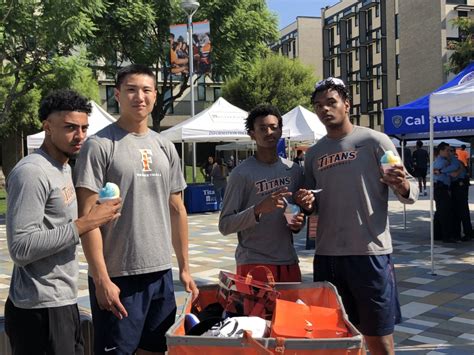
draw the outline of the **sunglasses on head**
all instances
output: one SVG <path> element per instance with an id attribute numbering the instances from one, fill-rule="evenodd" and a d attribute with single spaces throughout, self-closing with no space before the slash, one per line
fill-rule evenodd
<path id="1" fill-rule="evenodd" d="M 315 89 L 317 89 L 322 86 L 325 86 L 329 84 L 333 84 L 333 85 L 345 87 L 345 84 L 341 79 L 332 77 L 329 77 L 320 81 L 315 84 Z"/>

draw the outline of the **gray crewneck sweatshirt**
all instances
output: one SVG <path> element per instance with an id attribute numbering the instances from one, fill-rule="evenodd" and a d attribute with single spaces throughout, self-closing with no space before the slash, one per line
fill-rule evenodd
<path id="1" fill-rule="evenodd" d="M 78 266 L 76 256 L 76 246 L 79 242 L 79 235 L 74 222 L 77 217 L 77 202 L 71 175 L 71 169 L 68 164 L 62 165 L 40 150 L 22 159 L 8 176 L 6 184 L 8 197 L 7 226 L 7 238 L 10 255 L 14 263 L 9 296 L 14 305 L 20 308 L 40 308 L 64 306 L 77 303 Z"/>

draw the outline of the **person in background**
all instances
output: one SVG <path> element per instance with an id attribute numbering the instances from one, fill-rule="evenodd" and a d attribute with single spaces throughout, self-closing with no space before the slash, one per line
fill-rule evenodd
<path id="1" fill-rule="evenodd" d="M 222 208 L 222 203 L 226 188 L 227 184 L 227 179 L 229 172 L 226 165 L 224 165 L 221 158 L 217 158 L 214 164 L 210 174 L 212 183 L 214 187 L 215 192 L 219 210 Z"/>
<path id="2" fill-rule="evenodd" d="M 295 158 L 293 160 L 294 163 L 298 164 L 298 165 L 303 167 L 304 165 L 304 154 L 303 150 L 297 150 L 297 154 Z"/>
<path id="3" fill-rule="evenodd" d="M 88 233 L 82 237 L 83 250 L 89 265 L 89 290 L 94 330 L 94 354 L 163 354 L 167 350 L 165 332 L 175 322 L 176 306 L 173 283 L 172 260 L 172 248 L 176 255 L 179 277 L 186 291 L 197 297 L 198 291 L 190 273 L 188 258 L 188 235 L 187 214 L 181 195 L 186 185 L 180 166 L 180 160 L 173 143 L 147 127 L 147 122 L 156 100 L 155 74 L 147 66 L 134 64 L 121 69 L 117 76 L 115 97 L 120 105 L 120 117 L 116 122 L 106 127 L 87 140 L 76 163 L 75 178 L 80 215 L 87 214 L 96 203 L 99 191 L 108 181 L 119 185 L 124 200 L 120 219 Z"/>
<path id="4" fill-rule="evenodd" d="M 419 140 L 416 143 L 416 148 L 412 155 L 412 160 L 414 168 L 414 176 L 417 177 L 419 186 L 420 194 L 421 192 L 425 196 L 427 195 L 426 182 L 427 171 L 429 163 L 429 155 L 427 151 L 423 147 L 423 142 Z"/>
<path id="5" fill-rule="evenodd" d="M 469 154 L 467 150 L 466 152 L 466 145 L 464 144 L 462 144 L 460 148 L 456 149 L 456 154 L 459 161 L 460 161 L 468 170 L 469 165 Z M 469 173 L 469 172 L 467 169 L 467 173 Z"/>
<path id="6" fill-rule="evenodd" d="M 206 182 L 211 182 L 211 173 L 214 166 L 215 160 L 213 156 L 209 155 L 207 160 L 206 163 L 201 166 L 200 170 Z"/>
<path id="7" fill-rule="evenodd" d="M 319 216 L 313 268 L 315 281 L 329 281 L 336 286 L 351 321 L 363 334 L 371 354 L 394 354 L 394 326 L 402 320 L 393 262 L 391 256 L 393 250 L 388 219 L 389 187 L 393 190 L 397 199 L 403 203 L 413 203 L 417 200 L 419 191 L 414 180 L 400 164 L 384 172 L 380 168 L 380 159 L 387 150 L 396 151 L 395 146 L 387 135 L 368 128 L 353 125 L 349 119 L 350 101 L 349 91 L 344 82 L 337 78 L 328 78 L 316 84 L 311 100 L 315 112 L 327 130 L 327 134 L 308 150 L 305 157 L 305 189 L 300 189 L 296 194 L 296 202 L 309 214 L 317 209 Z M 312 193 L 309 189 L 323 189 L 316 196 Z"/>
<path id="8" fill-rule="evenodd" d="M 454 243 L 459 242 L 460 236 L 456 235 L 456 231 L 454 227 L 454 205 L 450 189 L 451 185 L 451 174 L 455 172 L 459 169 L 459 165 L 450 160 L 450 145 L 442 141 L 438 146 L 438 155 L 433 163 L 433 172 L 434 198 L 436 205 L 436 220 L 434 224 L 439 230 L 434 233 L 440 237 L 444 243 Z"/>
<path id="9" fill-rule="evenodd" d="M 282 118 L 278 109 L 270 105 L 257 105 L 249 114 L 246 120 L 246 129 L 249 135 L 256 143 L 257 150 L 255 156 L 250 157 L 233 169 L 229 179 L 219 220 L 219 230 L 224 236 L 236 232 L 238 236 L 238 243 L 236 253 L 237 274 L 245 275 L 257 266 L 266 266 L 271 270 L 276 282 L 301 282 L 301 275 L 296 251 L 293 244 L 293 233 L 297 233 L 302 227 L 304 220 L 304 215 L 300 213 L 295 214 L 291 221 L 287 221 L 284 215 L 286 201 L 292 202 L 292 193 L 297 191 L 303 182 L 303 171 L 301 167 L 294 163 L 278 156 L 277 145 L 282 133 Z M 253 274 L 255 279 L 267 281 L 266 273 L 257 268 Z"/>
<path id="10" fill-rule="evenodd" d="M 119 217 L 120 199 L 93 206 L 89 213 L 77 219 L 77 201 L 68 161 L 78 153 L 86 137 L 91 106 L 85 98 L 70 90 L 58 90 L 43 99 L 40 105 L 39 114 L 45 134 L 44 141 L 39 149 L 19 161 L 7 177 L 6 188 L 8 196 L 7 205 L 7 241 L 10 254 L 14 264 L 9 293 L 5 306 L 5 328 L 14 355 L 47 354 L 68 355 L 83 354 L 84 349 L 77 303 L 77 286 L 79 270 L 76 254 L 76 248 L 83 234 Z"/>

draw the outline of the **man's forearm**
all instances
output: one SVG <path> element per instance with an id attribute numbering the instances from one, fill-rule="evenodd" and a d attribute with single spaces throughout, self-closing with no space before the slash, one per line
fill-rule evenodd
<path id="1" fill-rule="evenodd" d="M 103 254 L 103 249 L 102 236 L 100 231 L 101 230 L 97 228 L 83 235 L 81 238 L 82 247 L 89 266 L 89 272 L 93 279 L 95 283 L 105 280 L 109 279 L 108 271 L 107 270 L 105 260 Z"/>

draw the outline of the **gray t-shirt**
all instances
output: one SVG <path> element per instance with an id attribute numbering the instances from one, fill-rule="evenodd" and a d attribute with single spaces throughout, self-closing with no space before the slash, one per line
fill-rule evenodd
<path id="1" fill-rule="evenodd" d="M 316 195 L 316 203 L 319 215 L 318 228 L 316 240 L 316 255 L 380 255 L 392 253 L 392 246 L 388 216 L 388 186 L 381 182 L 380 159 L 386 150 L 390 150 L 397 154 L 394 146 L 390 139 L 384 134 L 364 127 L 354 126 L 353 132 L 340 139 L 332 139 L 325 136 L 307 151 L 305 162 L 305 184 L 307 188 L 323 189 L 320 193 Z M 398 199 L 403 203 L 413 203 L 417 200 L 419 192 L 417 184 L 412 177 L 408 175 L 408 180 L 410 184 L 410 193 L 407 199 L 397 195 Z"/>
<path id="2" fill-rule="evenodd" d="M 144 134 L 136 134 L 127 132 L 114 123 L 89 138 L 84 145 L 75 166 L 75 185 L 97 192 L 108 182 L 113 182 L 120 187 L 122 202 L 121 217 L 101 227 L 103 242 L 103 252 L 108 272 L 111 277 L 149 273 L 172 268 L 172 250 L 169 202 L 170 194 L 181 191 L 187 186 L 181 171 L 179 157 L 174 146 L 171 142 L 152 130 Z"/>
<path id="3" fill-rule="evenodd" d="M 22 159 L 14 168 L 8 176 L 6 186 L 8 196 L 7 227 L 7 238 L 10 255 L 14 262 L 13 270 L 9 292 L 9 297 L 15 306 L 28 309 L 37 308 L 56 307 L 75 304 L 77 296 L 78 266 L 76 258 L 76 246 L 79 242 L 79 235 L 74 222 L 77 218 L 77 205 L 76 196 L 71 176 L 71 170 L 68 164 L 62 165 L 40 149 L 38 151 Z"/>
<path id="4" fill-rule="evenodd" d="M 260 202 L 273 192 L 287 186 L 289 191 L 294 192 L 300 188 L 303 182 L 303 171 L 301 167 L 288 160 L 281 158 L 274 164 L 266 164 L 259 161 L 254 157 L 250 157 L 232 170 L 227 186 L 221 214 L 219 220 L 219 231 L 225 235 L 232 233 L 238 233 L 238 244 L 235 256 L 238 265 L 249 264 L 268 264 L 285 265 L 297 263 L 298 259 L 293 243 L 293 236 L 284 216 L 284 209 L 278 209 L 270 213 L 262 215 L 258 223 L 255 218 L 254 206 Z"/>

